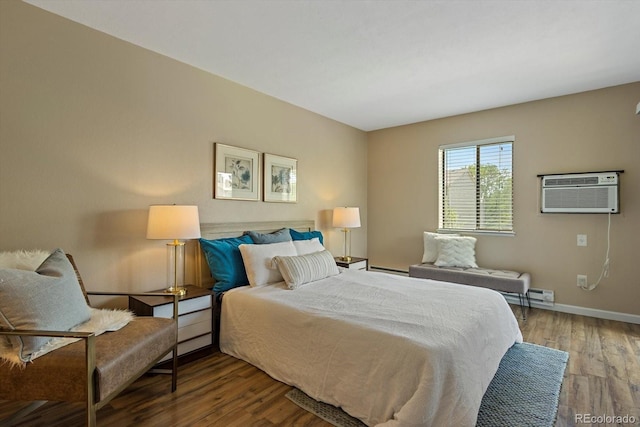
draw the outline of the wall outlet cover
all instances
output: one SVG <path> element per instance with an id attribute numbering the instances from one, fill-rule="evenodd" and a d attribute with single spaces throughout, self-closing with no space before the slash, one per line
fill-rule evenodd
<path id="1" fill-rule="evenodd" d="M 587 235 L 585 234 L 578 234 L 577 237 L 577 246 L 587 246 Z"/>
<path id="2" fill-rule="evenodd" d="M 587 276 L 585 275 L 577 275 L 577 285 L 578 287 L 582 287 L 584 288 L 588 286 Z"/>

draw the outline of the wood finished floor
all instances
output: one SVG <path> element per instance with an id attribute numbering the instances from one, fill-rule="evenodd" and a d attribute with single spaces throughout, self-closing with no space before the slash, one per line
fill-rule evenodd
<path id="1" fill-rule="evenodd" d="M 249 364 L 217 352 L 207 357 L 182 366 L 179 375 L 178 391 L 169 394 L 169 376 L 151 375 L 142 377 L 97 413 L 98 426 L 297 426 L 330 427 L 328 423 L 299 408 L 284 396 L 290 387 L 274 380 Z M 561 393 L 556 426 L 588 425 L 575 422 L 575 414 L 635 416 L 636 424 L 640 423 L 640 325 L 598 319 L 538 309 L 530 311 L 527 322 L 520 321 L 520 307 L 511 306 L 519 320 L 525 341 L 568 351 L 570 356 Z M 25 419 L 19 426 L 82 426 L 84 413 L 81 405 L 62 403 L 48 403 Z M 14 402 L 0 401 L 0 420 L 21 406 Z"/>

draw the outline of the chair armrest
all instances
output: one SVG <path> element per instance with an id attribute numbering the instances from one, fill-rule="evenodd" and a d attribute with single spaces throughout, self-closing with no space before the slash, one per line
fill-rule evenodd
<path id="1" fill-rule="evenodd" d="M 80 332 L 62 331 L 40 330 L 27 330 L 15 329 L 9 330 L 0 328 L 0 335 L 11 336 L 47 336 L 51 337 L 74 338 L 86 339 L 90 336 L 95 336 L 94 332 Z"/>

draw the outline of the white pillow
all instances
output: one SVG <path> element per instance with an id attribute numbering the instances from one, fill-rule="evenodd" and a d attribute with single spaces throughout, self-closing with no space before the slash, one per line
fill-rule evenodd
<path id="1" fill-rule="evenodd" d="M 476 238 L 465 236 L 459 236 L 457 237 L 435 237 L 437 244 L 439 253 L 434 265 L 441 267 L 459 267 L 476 268 L 478 267 L 475 260 L 475 248 Z"/>
<path id="2" fill-rule="evenodd" d="M 295 247 L 297 251 L 297 255 L 303 255 L 321 251 L 325 250 L 324 246 L 320 242 L 318 237 L 308 240 L 301 240 L 293 241 Z"/>
<path id="3" fill-rule="evenodd" d="M 446 238 L 451 237 L 458 237 L 458 234 L 442 234 L 431 232 L 423 232 L 424 247 L 424 251 L 422 261 L 424 263 L 431 263 L 435 262 L 438 257 L 438 247 L 435 238 L 438 237 Z"/>
<path id="4" fill-rule="evenodd" d="M 290 289 L 295 289 L 304 284 L 319 280 L 339 274 L 339 271 L 332 254 L 326 250 L 298 256 L 278 256 L 274 257 L 274 261 Z"/>
<path id="5" fill-rule="evenodd" d="M 294 256 L 298 254 L 292 241 L 286 241 L 272 244 L 242 244 L 238 247 L 241 253 L 250 286 L 255 287 L 262 286 L 283 281 L 283 277 L 277 268 L 273 264 L 272 259 L 276 256 Z"/>

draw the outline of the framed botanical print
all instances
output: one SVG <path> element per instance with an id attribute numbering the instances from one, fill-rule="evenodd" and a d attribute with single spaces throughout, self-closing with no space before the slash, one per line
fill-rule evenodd
<path id="1" fill-rule="evenodd" d="M 286 202 L 293 203 L 297 202 L 297 159 L 264 153 L 264 202 Z"/>
<path id="2" fill-rule="evenodd" d="M 260 178 L 259 174 L 260 162 L 260 153 L 255 151 L 231 146 L 218 143 L 214 143 L 214 198 L 219 199 L 244 200 L 251 200 L 256 201 L 260 200 Z"/>

